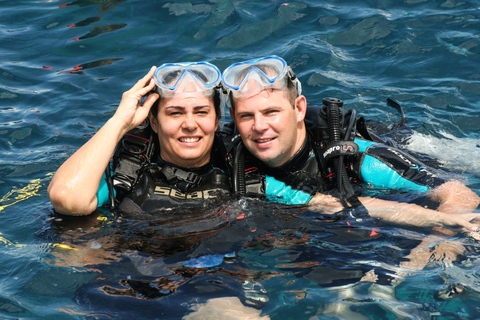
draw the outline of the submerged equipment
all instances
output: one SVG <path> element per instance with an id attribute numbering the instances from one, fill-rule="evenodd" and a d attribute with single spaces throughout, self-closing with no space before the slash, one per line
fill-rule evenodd
<path id="1" fill-rule="evenodd" d="M 299 96 L 301 93 L 301 83 L 296 77 L 293 71 L 282 58 L 274 55 L 266 57 L 242 62 L 231 64 L 222 74 L 222 83 L 225 91 L 232 94 L 234 98 L 247 98 L 265 89 L 278 89 L 282 90 L 286 88 L 289 80 L 293 82 L 297 89 Z"/>
<path id="2" fill-rule="evenodd" d="M 184 63 L 166 63 L 157 68 L 154 74 L 154 80 L 157 86 L 158 93 L 163 97 L 170 97 L 179 92 L 186 94 L 201 93 L 206 96 L 212 95 L 219 85 L 221 80 L 221 74 L 218 68 L 214 65 L 207 62 L 188 62 Z"/>

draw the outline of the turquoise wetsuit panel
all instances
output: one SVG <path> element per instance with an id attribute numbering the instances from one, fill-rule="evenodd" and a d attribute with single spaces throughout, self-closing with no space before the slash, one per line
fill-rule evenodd
<path id="1" fill-rule="evenodd" d="M 355 139 L 354 141 L 359 147 L 359 152 L 365 152 L 367 148 L 377 143 L 369 141 L 359 139 Z"/>
<path id="2" fill-rule="evenodd" d="M 423 192 L 430 190 L 428 187 L 417 184 L 411 181 L 406 179 L 399 174 L 384 163 L 377 159 L 371 156 L 366 155 L 363 161 L 361 171 L 361 176 L 364 181 L 373 185 L 377 188 L 394 189 L 399 189 Z"/>
<path id="3" fill-rule="evenodd" d="M 359 145 L 359 152 L 366 153 L 361 164 L 361 173 L 362 180 L 373 185 L 376 188 L 415 191 L 424 192 L 430 190 L 427 186 L 419 184 L 407 179 L 401 175 L 391 167 L 384 162 L 378 159 L 373 156 L 369 155 L 368 149 L 376 144 L 377 147 L 382 145 L 374 142 L 359 139 L 355 139 L 355 142 Z M 418 172 L 420 168 L 417 163 L 415 167 L 410 167 L 411 170 Z"/>
<path id="4" fill-rule="evenodd" d="M 265 193 L 268 199 L 275 202 L 279 203 L 288 204 L 304 204 L 309 202 L 312 197 L 311 195 L 302 191 L 294 189 L 282 182 L 275 179 L 275 178 L 266 175 L 265 179 L 266 185 L 266 189 Z"/>
<path id="5" fill-rule="evenodd" d="M 108 205 L 110 201 L 108 187 L 106 179 L 106 174 L 104 173 L 101 179 L 101 181 L 98 189 L 96 194 L 97 200 L 97 207 L 100 207 Z M 114 193 L 115 195 L 115 191 L 114 189 Z"/>

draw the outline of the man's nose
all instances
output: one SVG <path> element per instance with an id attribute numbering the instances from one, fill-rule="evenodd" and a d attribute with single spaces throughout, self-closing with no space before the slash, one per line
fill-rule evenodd
<path id="1" fill-rule="evenodd" d="M 264 116 L 260 114 L 258 115 L 256 115 L 254 121 L 253 130 L 262 132 L 267 130 L 268 128 L 268 123 Z"/>

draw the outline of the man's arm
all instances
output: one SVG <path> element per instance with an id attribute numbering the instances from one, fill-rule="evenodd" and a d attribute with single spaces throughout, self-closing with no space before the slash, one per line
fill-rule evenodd
<path id="1" fill-rule="evenodd" d="M 419 227 L 462 227 L 469 231 L 473 231 L 477 230 L 480 223 L 472 223 L 471 221 L 477 218 L 480 218 L 480 214 L 470 213 L 446 213 L 421 207 L 415 204 L 404 203 L 367 197 L 360 197 L 359 199 L 363 206 L 368 210 L 368 214 L 374 218 L 378 218 L 390 223 L 404 225 Z M 323 213 L 330 214 L 340 211 L 344 209 L 339 199 L 329 195 L 318 194 L 313 197 L 309 203 L 313 209 L 322 210 Z"/>
<path id="2" fill-rule="evenodd" d="M 446 213 L 466 213 L 474 211 L 480 204 L 480 197 L 464 184 L 457 180 L 450 180 L 429 192 L 429 197 L 440 204 L 437 210 Z"/>

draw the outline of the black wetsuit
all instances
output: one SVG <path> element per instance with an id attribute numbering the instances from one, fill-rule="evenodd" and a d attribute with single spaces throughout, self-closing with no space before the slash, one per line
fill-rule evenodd
<path id="1" fill-rule="evenodd" d="M 249 153 L 245 152 L 246 163 L 245 168 L 246 194 L 252 196 L 265 196 L 269 200 L 289 204 L 306 204 L 317 193 L 332 193 L 336 187 L 334 183 L 322 175 L 321 165 L 316 156 L 312 143 L 312 138 L 308 135 L 301 149 L 286 163 L 280 167 L 274 168 L 268 167 Z M 431 168 L 422 163 L 414 157 L 397 148 L 383 144 L 356 138 L 355 142 L 359 145 L 359 154 L 353 158 L 349 170 L 350 180 L 358 182 L 363 182 L 373 188 L 385 190 L 401 190 L 419 192 L 423 192 L 433 189 L 446 181 L 445 175 L 440 171 Z"/>

